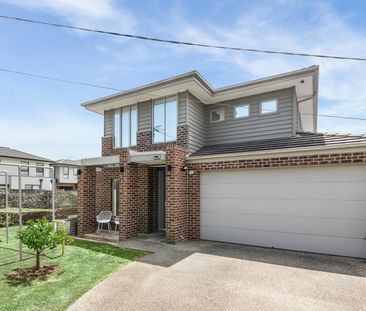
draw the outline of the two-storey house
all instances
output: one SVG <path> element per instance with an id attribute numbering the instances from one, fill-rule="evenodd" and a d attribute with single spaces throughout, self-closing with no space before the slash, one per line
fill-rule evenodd
<path id="1" fill-rule="evenodd" d="M 8 189 L 15 190 L 19 189 L 19 168 L 20 166 L 20 171 L 21 179 L 20 177 L 21 188 L 24 190 L 52 190 L 52 176 L 53 172 L 50 168 L 53 161 L 43 157 L 7 147 L 0 147 L 0 171 L 8 173 Z M 0 173 L 0 187 L 5 187 L 5 177 L 4 173 Z"/>
<path id="2" fill-rule="evenodd" d="M 313 66 L 291 72 L 217 89 L 213 88 L 199 73 L 195 71 L 85 103 L 83 107 L 104 117 L 104 131 L 101 157 L 82 160 L 79 181 L 79 234 L 83 235 L 96 229 L 95 217 L 101 210 L 110 210 L 121 218 L 120 239 L 128 239 L 140 233 L 163 231 L 169 243 L 187 239 L 202 239 L 360 257 L 366 257 L 366 138 L 361 136 L 317 134 L 318 66 Z"/>
<path id="3" fill-rule="evenodd" d="M 56 188 L 62 190 L 71 190 L 75 191 L 77 188 L 77 174 L 78 168 L 80 165 L 80 160 L 60 159 L 62 160 L 55 161 L 53 165 L 54 167 L 54 171 L 56 183 Z"/>

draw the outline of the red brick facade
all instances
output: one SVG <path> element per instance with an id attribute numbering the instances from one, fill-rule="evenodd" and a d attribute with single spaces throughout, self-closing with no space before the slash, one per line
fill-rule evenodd
<path id="1" fill-rule="evenodd" d="M 261 156 L 252 159 L 209 162 L 189 165 L 189 170 L 185 171 L 181 168 L 186 165 L 186 159 L 188 143 L 188 125 L 179 125 L 178 130 L 178 138 L 177 143 L 153 144 L 151 131 L 138 132 L 137 146 L 131 149 L 139 151 L 166 150 L 166 195 L 165 199 L 166 217 L 166 237 L 168 241 L 175 242 L 187 239 L 200 239 L 200 175 L 202 171 L 236 169 L 248 169 L 315 166 L 332 165 L 357 164 L 366 163 L 366 152 L 348 153 L 321 153 L 314 155 L 286 156 L 269 157 Z M 157 227 L 157 168 L 147 166 L 128 163 L 128 149 L 113 149 L 113 137 L 103 137 L 102 142 L 102 152 L 103 156 L 120 155 L 120 168 L 105 168 L 96 170 L 95 168 L 83 168 L 79 181 L 79 234 L 82 235 L 96 229 L 95 216 L 100 210 L 108 210 L 111 206 L 111 180 L 118 177 L 120 181 L 120 214 L 121 218 L 120 235 L 121 239 L 131 238 L 140 232 L 145 233 L 156 231 Z"/>
<path id="2" fill-rule="evenodd" d="M 173 146 L 166 149 L 166 163 L 167 167 L 166 176 L 166 197 L 165 201 L 166 215 L 166 237 L 168 241 L 175 242 L 186 239 L 188 236 L 187 230 L 188 226 L 188 206 L 187 189 L 188 181 L 187 176 L 187 171 L 183 171 L 182 168 L 186 162 L 187 149 L 179 146 Z"/>
<path id="3" fill-rule="evenodd" d="M 203 171 L 237 169 L 250 169 L 292 167 L 318 166 L 331 165 L 359 164 L 366 163 L 366 152 L 358 152 L 356 153 L 331 153 L 327 154 L 321 153 L 317 155 L 310 155 L 275 157 L 271 158 L 267 157 L 254 159 L 227 161 L 221 161 L 196 164 L 189 164 L 189 170 L 194 173 L 188 176 L 190 180 L 189 187 L 189 213 L 188 238 L 193 239 L 200 239 L 200 173 Z"/>

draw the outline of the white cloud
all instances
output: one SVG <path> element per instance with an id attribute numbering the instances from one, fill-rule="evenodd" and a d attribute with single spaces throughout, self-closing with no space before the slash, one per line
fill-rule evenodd
<path id="1" fill-rule="evenodd" d="M 135 18 L 131 11 L 116 5 L 114 1 L 110 0 L 36 0 L 3 0 L 2 2 L 33 10 L 56 15 L 64 19 L 74 26 L 95 28 L 99 28 L 101 27 L 107 30 L 111 29 L 119 31 L 130 32 L 134 31 L 136 24 Z"/>
<path id="2" fill-rule="evenodd" d="M 345 17 L 336 12 L 331 5 L 324 2 L 311 4 L 307 3 L 282 0 L 282 1 L 270 1 L 260 6 L 256 6 L 243 14 L 230 26 L 204 23 L 194 24 L 181 14 L 177 14 L 174 21 L 175 27 L 170 29 L 167 25 L 160 26 L 169 29 L 171 36 L 188 41 L 260 49 L 302 52 L 316 54 L 326 54 L 348 56 L 359 56 L 366 55 L 366 38 L 365 34 L 352 27 Z M 231 52 L 198 48 L 194 51 L 206 56 L 213 66 L 227 69 L 227 75 L 233 74 L 233 67 L 236 67 L 234 71 L 252 79 L 280 73 L 316 64 L 320 64 L 319 110 L 326 114 L 333 114 L 360 117 L 366 117 L 366 90 L 365 86 L 366 76 L 365 63 L 350 61 L 285 56 L 265 54 Z M 337 119 L 330 119 L 319 117 L 319 130 L 328 131 L 366 133 L 366 122 Z M 301 15 L 296 20 L 296 11 L 291 11 L 286 8 L 290 4 L 292 9 L 311 10 L 310 18 L 305 18 Z M 273 7 L 273 2 L 284 4 L 279 7 Z"/>

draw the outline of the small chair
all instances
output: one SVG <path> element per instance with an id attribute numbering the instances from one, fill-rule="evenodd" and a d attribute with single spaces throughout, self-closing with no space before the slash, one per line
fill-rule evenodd
<path id="1" fill-rule="evenodd" d="M 117 231 L 117 228 L 120 224 L 120 217 L 119 216 L 115 216 L 114 220 L 115 226 L 115 231 Z"/>
<path id="2" fill-rule="evenodd" d="M 99 232 L 102 228 L 103 224 L 107 224 L 109 233 L 110 231 L 110 225 L 111 219 L 113 215 L 111 211 L 102 211 L 96 216 L 96 220 L 98 224 L 97 230 L 97 234 L 99 234 Z"/>

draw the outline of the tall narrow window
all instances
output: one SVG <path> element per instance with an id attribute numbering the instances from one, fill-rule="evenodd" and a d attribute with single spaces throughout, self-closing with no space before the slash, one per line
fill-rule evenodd
<path id="1" fill-rule="evenodd" d="M 132 106 L 127 106 L 120 109 L 115 110 L 114 119 L 114 126 L 115 148 L 134 146 L 136 145 L 137 137 L 136 139 L 137 133 L 137 104 Z"/>
<path id="2" fill-rule="evenodd" d="M 29 176 L 29 162 L 27 161 L 20 161 L 21 166 L 22 164 L 21 169 L 21 176 Z"/>
<path id="3" fill-rule="evenodd" d="M 44 175 L 44 164 L 39 162 L 36 162 L 36 176 L 43 177 Z"/>
<path id="4" fill-rule="evenodd" d="M 120 146 L 120 134 L 121 130 L 120 113 L 120 109 L 114 111 L 114 143 L 116 148 L 119 148 Z"/>
<path id="5" fill-rule="evenodd" d="M 131 131 L 130 140 L 130 145 L 133 146 L 137 145 L 137 106 L 135 105 L 133 106 L 131 106 L 130 115 L 130 127 Z"/>
<path id="6" fill-rule="evenodd" d="M 174 96 L 166 99 L 158 100 L 154 102 L 154 109 L 153 113 L 154 117 L 153 124 L 153 142 L 156 143 L 170 141 L 175 141 L 177 138 L 177 98 Z"/>
<path id="7" fill-rule="evenodd" d="M 123 107 L 122 110 L 122 116 L 121 120 L 122 124 L 122 147 L 129 147 L 130 145 L 130 107 Z"/>
<path id="8" fill-rule="evenodd" d="M 69 179 L 69 167 L 63 167 L 63 178 L 65 179 Z"/>

